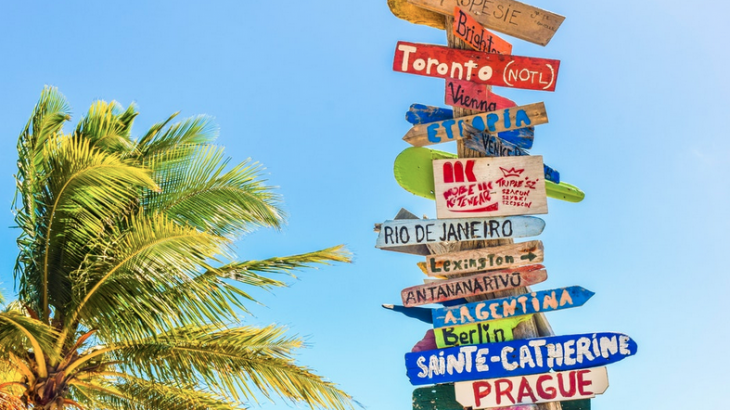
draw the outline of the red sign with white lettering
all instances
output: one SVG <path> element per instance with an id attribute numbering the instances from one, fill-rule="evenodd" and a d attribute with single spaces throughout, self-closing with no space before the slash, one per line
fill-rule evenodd
<path id="1" fill-rule="evenodd" d="M 560 61 L 556 60 L 486 53 L 470 50 L 453 49 L 448 47 L 416 43 L 398 42 L 396 48 L 393 66 L 394 71 L 404 72 L 419 75 L 448 79 L 464 80 L 482 84 L 536 90 L 555 91 L 556 83 Z"/>

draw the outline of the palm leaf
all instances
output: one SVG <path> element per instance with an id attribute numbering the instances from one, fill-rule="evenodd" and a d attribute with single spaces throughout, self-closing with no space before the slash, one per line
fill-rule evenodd
<path id="1" fill-rule="evenodd" d="M 87 115 L 78 124 L 76 128 L 75 135 L 89 141 L 91 146 L 105 152 L 123 155 L 127 153 L 134 148 L 134 144 L 131 138 L 131 128 L 134 120 L 138 113 L 133 103 L 127 109 L 122 111 L 121 106 L 115 101 L 108 103 L 104 101 L 97 101 L 91 106 Z"/>

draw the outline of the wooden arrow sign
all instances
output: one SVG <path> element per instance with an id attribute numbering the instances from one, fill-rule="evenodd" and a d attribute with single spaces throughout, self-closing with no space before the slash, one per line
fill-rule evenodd
<path id="1" fill-rule="evenodd" d="M 499 216 L 544 214 L 548 212 L 542 156 L 525 156 L 521 157 L 505 157 L 441 160 L 433 161 L 437 214 L 438 218 L 461 218 L 473 216 Z"/>
<path id="2" fill-rule="evenodd" d="M 482 25 L 508 35 L 543 46 L 547 45 L 566 17 L 513 0 L 491 0 L 487 1 L 467 0 L 407 0 L 411 3 L 422 8 L 446 15 L 450 15 L 457 4 L 473 16 Z"/>
<path id="3" fill-rule="evenodd" d="M 529 127 L 547 123 L 548 119 L 543 102 L 522 106 L 514 107 L 487 113 L 482 113 L 449 120 L 434 122 L 425 124 L 415 125 L 404 135 L 403 140 L 414 146 L 418 147 L 459 140 L 465 137 L 463 130 L 466 124 L 470 125 L 478 130 L 493 133 Z"/>
<path id="4" fill-rule="evenodd" d="M 538 264 L 513 269 L 493 271 L 483 274 L 446 280 L 407 288 L 400 292 L 404 307 L 409 307 L 441 302 L 490 293 L 503 290 L 533 285 L 544 281 L 548 278 L 544 266 Z"/>
<path id="5" fill-rule="evenodd" d="M 486 53 L 470 50 L 458 49 L 435 45 L 404 42 L 397 42 L 393 66 L 393 70 L 412 74 L 439 78 L 464 80 L 486 85 L 545 91 L 555 91 L 560 62 L 559 60 Z"/>
<path id="6" fill-rule="evenodd" d="M 435 199 L 434 192 L 435 188 L 434 177 L 432 170 L 432 162 L 436 160 L 457 158 L 456 154 L 419 147 L 410 147 L 401 152 L 397 157 L 394 166 L 394 175 L 400 186 L 409 192 L 428 199 Z M 557 184 L 547 180 L 545 184 L 547 196 L 570 202 L 580 202 L 585 198 L 585 194 L 578 188 L 563 181 Z"/>
<path id="7" fill-rule="evenodd" d="M 424 25 L 442 30 L 446 30 L 446 17 L 445 15 L 410 4 L 407 0 L 387 0 L 387 3 L 393 15 L 399 18 L 415 24 Z"/>
<path id="8" fill-rule="evenodd" d="M 589 369 L 540 374 L 517 377 L 509 377 L 486 380 L 455 383 L 454 387 L 456 399 L 463 407 L 475 409 L 493 408 L 499 406 L 509 406 L 533 404 L 581 399 L 589 399 L 605 392 L 608 387 L 608 379 L 606 367 L 598 367 Z"/>
<path id="9" fill-rule="evenodd" d="M 406 120 L 410 123 L 416 125 L 448 120 L 453 119 L 453 110 L 449 109 L 419 104 L 412 104 L 408 112 L 406 112 Z M 532 147 L 534 138 L 534 127 L 529 127 L 509 131 L 505 131 L 498 133 L 499 138 L 524 149 L 529 149 Z M 489 96 L 493 96 L 497 95 L 490 92 Z M 467 138 L 466 134 L 463 138 Z"/>
<path id="10" fill-rule="evenodd" d="M 504 239 L 537 236 L 543 231 L 545 224 L 540 218 L 525 216 L 516 216 L 514 217 L 447 219 L 437 220 L 420 219 L 410 220 L 396 220 L 386 221 L 382 224 L 376 244 L 376 248 L 401 247 L 407 245 L 414 245 L 445 242 L 492 239 Z"/>
<path id="11" fill-rule="evenodd" d="M 408 376 L 412 385 L 444 383 L 545 373 L 551 371 L 568 371 L 600 366 L 619 361 L 636 353 L 637 345 L 630 337 L 619 333 L 606 332 L 516 340 L 513 341 L 472 346 L 465 346 L 405 354 L 405 360 Z"/>
<path id="12" fill-rule="evenodd" d="M 443 384 L 418 388 L 413 391 L 413 410 L 462 410 L 466 407 L 456 400 L 454 385 L 450 384 Z M 591 410 L 591 404 L 590 399 L 584 399 L 561 402 L 562 410 Z M 492 410 L 534 410 L 534 406 L 530 405 L 513 406 L 493 408 Z M 547 384 L 543 390 L 549 395 L 552 390 Z"/>
<path id="13" fill-rule="evenodd" d="M 475 323 L 537 313 L 567 309 L 584 305 L 595 293 L 578 286 L 533 292 L 521 295 L 469 303 L 464 305 L 438 308 L 432 310 L 432 321 L 434 328 Z"/>
<path id="14" fill-rule="evenodd" d="M 427 256 L 425 266 L 427 275 L 435 277 L 445 277 L 470 273 L 509 268 L 542 262 L 544 258 L 544 249 L 541 240 L 525 242 L 493 247 Z"/>
<path id="15" fill-rule="evenodd" d="M 529 315 L 516 318 L 492 321 L 492 322 L 440 328 L 434 330 L 436 344 L 438 348 L 445 348 L 458 346 L 473 345 L 488 343 L 501 342 L 514 340 L 513 329 L 522 322 L 529 319 Z"/>
<path id="16" fill-rule="evenodd" d="M 451 79 L 447 79 L 445 83 L 446 84 L 445 101 L 446 105 L 457 106 L 483 112 L 490 112 L 518 106 L 515 102 L 491 92 L 487 86 L 471 82 Z"/>
<path id="17" fill-rule="evenodd" d="M 510 55 L 512 52 L 512 45 L 505 40 L 490 32 L 486 29 L 468 13 L 458 7 L 454 7 L 454 18 L 452 30 L 455 36 L 463 40 L 469 46 L 475 50 L 488 53 L 494 53 Z"/>

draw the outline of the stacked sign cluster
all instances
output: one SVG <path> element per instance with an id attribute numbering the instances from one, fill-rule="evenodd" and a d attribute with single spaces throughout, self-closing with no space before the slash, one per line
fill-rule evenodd
<path id="1" fill-rule="evenodd" d="M 405 117 L 413 126 L 403 139 L 414 147 L 405 149 L 396 159 L 395 176 L 402 187 L 415 194 L 435 200 L 437 220 L 419 219 L 406 211 L 380 225 L 377 248 L 427 256 L 419 266 L 428 277 L 424 284 L 402 290 L 402 306 L 383 305 L 434 326 L 405 358 L 407 374 L 413 386 L 436 385 L 414 391 L 414 409 L 510 408 L 518 409 L 540 403 L 563 402 L 563 408 L 590 408 L 590 399 L 608 388 L 606 365 L 636 353 L 637 345 L 626 335 L 610 332 L 555 336 L 541 315 L 546 312 L 582 306 L 594 293 L 578 286 L 532 292 L 527 287 L 547 280 L 542 241 L 532 240 L 515 244 L 512 239 L 539 236 L 546 223 L 532 214 L 547 214 L 547 197 L 578 203 L 585 197 L 579 189 L 560 180 L 560 173 L 543 163 L 543 157 L 529 154 L 534 137 L 534 127 L 549 122 L 543 102 L 521 105 L 491 92 L 491 85 L 542 91 L 555 91 L 560 61 L 512 55 L 512 46 L 484 27 L 545 46 L 556 32 L 565 17 L 512 0 L 388 0 L 394 14 L 409 21 L 451 31 L 472 49 L 466 49 L 398 41 L 393 66 L 394 71 L 446 79 L 445 104 L 472 110 L 475 115 L 459 116 L 450 109 L 413 104 Z M 429 149 L 424 146 L 461 140 L 466 147 L 482 154 L 480 158 L 459 158 L 454 154 Z M 527 338 L 515 338 L 517 326 L 533 320 L 544 325 Z M 467 241 L 490 241 L 485 249 L 459 245 Z M 434 304 L 435 308 L 419 307 Z"/>

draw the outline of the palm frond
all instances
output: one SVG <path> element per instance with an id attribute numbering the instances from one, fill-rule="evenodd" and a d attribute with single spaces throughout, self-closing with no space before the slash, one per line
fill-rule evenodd
<path id="1" fill-rule="evenodd" d="M 126 110 L 122 110 L 120 105 L 115 101 L 108 103 L 101 100 L 92 104 L 87 114 L 78 124 L 76 128 L 75 135 L 81 138 L 87 139 L 92 147 L 108 153 L 112 153 L 122 155 L 126 154 L 133 149 L 135 145 L 131 139 L 131 128 L 134 120 L 138 113 L 134 104 L 131 104 Z"/>
<path id="2" fill-rule="evenodd" d="M 26 366 L 22 368 L 14 367 L 18 372 L 23 373 L 29 367 L 37 367 L 39 376 L 47 377 L 47 365 L 45 355 L 49 355 L 52 360 L 59 357 L 53 354 L 54 342 L 57 334 L 50 326 L 38 320 L 30 318 L 17 311 L 6 311 L 0 313 L 0 359 L 13 363 L 12 358 L 20 358 L 33 361 L 35 366 Z"/>

